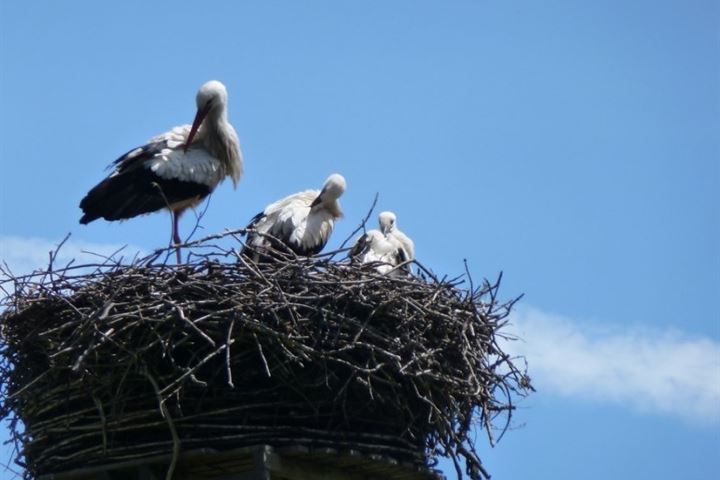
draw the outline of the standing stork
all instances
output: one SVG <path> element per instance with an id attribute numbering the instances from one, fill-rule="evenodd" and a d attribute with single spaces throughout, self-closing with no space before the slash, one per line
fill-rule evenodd
<path id="1" fill-rule="evenodd" d="M 148 143 L 130 151 L 113 162 L 114 170 L 109 176 L 89 191 L 79 204 L 84 214 L 80 220 L 80 224 L 86 224 L 100 218 L 110 221 L 127 219 L 166 208 L 172 213 L 172 238 L 175 245 L 179 245 L 181 241 L 178 231 L 178 220 L 186 209 L 196 206 L 229 175 L 235 188 L 243 172 L 243 159 L 237 135 L 227 118 L 227 90 L 220 81 L 209 81 L 201 86 L 196 95 L 197 112 L 192 125 L 183 125 L 150 139 Z M 179 246 L 176 252 L 178 264 L 181 260 Z"/>
<path id="2" fill-rule="evenodd" d="M 379 214 L 378 219 L 380 230 L 371 230 L 357 240 L 349 252 L 349 257 L 361 263 L 378 263 L 376 270 L 380 273 L 384 274 L 389 272 L 399 265 L 414 259 L 414 242 L 396 227 L 396 215 L 392 212 L 386 211 Z M 408 272 L 412 273 L 409 264 L 404 264 L 403 269 Z"/>
<path id="3" fill-rule="evenodd" d="M 326 244 L 333 229 L 335 220 L 343 216 L 338 199 L 346 190 L 346 182 L 343 176 L 332 173 L 325 182 L 321 190 L 308 190 L 296 193 L 270 204 L 261 212 L 253 218 L 248 226 L 249 231 L 247 241 L 242 253 L 257 262 L 262 257 L 260 252 L 273 246 L 273 240 L 277 240 L 298 255 L 310 256 L 320 252 Z"/>

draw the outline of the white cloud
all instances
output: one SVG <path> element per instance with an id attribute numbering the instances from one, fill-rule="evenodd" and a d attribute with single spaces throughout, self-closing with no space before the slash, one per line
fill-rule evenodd
<path id="1" fill-rule="evenodd" d="M 26 274 L 38 269 L 47 267 L 49 263 L 49 254 L 56 250 L 62 239 L 52 240 L 35 237 L 26 237 L 7 235 L 0 235 L 0 263 L 7 264 L 14 275 Z M 137 247 L 120 244 L 100 244 L 76 240 L 71 237 L 63 245 L 58 252 L 55 262 L 56 267 L 63 267 L 73 260 L 75 265 L 90 263 L 101 263 L 107 257 L 114 254 L 114 258 L 132 259 L 137 252 L 143 252 Z"/>
<path id="2" fill-rule="evenodd" d="M 582 324 L 560 316 L 547 314 L 534 309 L 523 309 L 513 315 L 513 326 L 509 330 L 523 339 L 506 345 L 510 352 L 527 356 L 530 376 L 539 390 L 567 396 L 604 401 L 630 406 L 635 409 L 679 416 L 699 424 L 716 425 L 720 423 L 720 343 L 709 338 L 691 338 L 677 331 L 640 328 L 599 327 Z"/>

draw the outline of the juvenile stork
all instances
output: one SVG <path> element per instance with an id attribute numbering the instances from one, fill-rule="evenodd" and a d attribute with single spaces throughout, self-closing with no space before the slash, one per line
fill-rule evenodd
<path id="1" fill-rule="evenodd" d="M 410 238 L 397 228 L 396 215 L 390 211 L 384 211 L 379 214 L 378 218 L 381 232 L 392 242 L 396 243 L 404 252 L 405 261 L 410 261 L 415 259 L 415 250 L 414 243 Z"/>
<path id="2" fill-rule="evenodd" d="M 79 221 L 83 225 L 100 218 L 110 221 L 127 219 L 166 208 L 172 213 L 172 238 L 175 245 L 182 243 L 178 231 L 178 220 L 186 209 L 196 206 L 220 184 L 226 176 L 230 177 L 235 188 L 243 172 L 243 159 L 237 135 L 227 118 L 227 91 L 224 85 L 217 81 L 209 81 L 200 87 L 196 97 L 197 111 L 192 125 L 183 125 L 150 139 L 147 144 L 129 151 L 111 164 L 114 169 L 110 175 L 89 191 L 79 204 L 84 214 Z M 179 247 L 176 252 L 178 264 L 181 260 Z"/>
<path id="3" fill-rule="evenodd" d="M 389 272 L 399 265 L 414 259 L 414 242 L 396 227 L 396 215 L 392 212 L 386 211 L 380 213 L 378 217 L 380 230 L 371 230 L 357 240 L 349 252 L 350 258 L 361 263 L 378 263 L 376 270 L 380 273 L 384 274 Z M 406 264 L 402 267 L 406 272 L 411 273 L 410 264 Z"/>
<path id="4" fill-rule="evenodd" d="M 261 212 L 253 218 L 247 227 L 249 231 L 247 241 L 242 253 L 256 261 L 264 257 L 261 252 L 273 246 L 274 240 L 278 241 L 298 255 L 309 256 L 319 253 L 325 246 L 332 232 L 336 218 L 343 217 L 338 199 L 346 190 L 346 182 L 343 176 L 332 173 L 325 182 L 321 190 L 308 190 L 296 193 L 270 204 Z"/>

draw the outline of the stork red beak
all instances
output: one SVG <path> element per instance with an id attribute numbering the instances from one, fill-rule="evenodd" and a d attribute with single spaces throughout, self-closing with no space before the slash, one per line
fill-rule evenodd
<path id="1" fill-rule="evenodd" d="M 208 106 L 198 109 L 192 125 L 191 129 L 184 147 L 184 151 L 186 152 L 191 144 L 200 126 L 208 113 L 210 109 L 209 104 Z"/>
<path id="2" fill-rule="evenodd" d="M 311 204 L 310 207 L 311 208 L 321 203 L 322 199 L 322 196 L 324 192 L 324 189 L 314 200 Z"/>

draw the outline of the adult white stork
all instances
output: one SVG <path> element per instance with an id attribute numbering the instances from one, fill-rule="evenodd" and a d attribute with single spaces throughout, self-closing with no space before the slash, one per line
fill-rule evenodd
<path id="1" fill-rule="evenodd" d="M 227 118 L 227 91 L 224 85 L 217 81 L 210 81 L 201 86 L 196 96 L 197 112 L 192 125 L 182 125 L 153 138 L 146 144 L 130 151 L 113 162 L 114 172 L 89 191 L 79 204 L 84 214 L 80 220 L 81 225 L 102 218 L 110 221 L 127 219 L 166 208 L 172 214 L 172 239 L 176 245 L 182 243 L 178 231 L 178 220 L 185 210 L 195 206 L 214 190 L 226 176 L 230 176 L 235 188 L 243 172 L 243 159 L 237 135 Z M 177 259 L 180 264 L 180 251 L 178 247 Z"/>
<path id="2" fill-rule="evenodd" d="M 378 263 L 376 270 L 380 273 L 384 274 L 389 272 L 399 265 L 403 263 L 414 259 L 414 242 L 396 227 L 396 215 L 392 212 L 386 211 L 379 214 L 378 219 L 380 230 L 371 230 L 357 240 L 349 252 L 350 258 L 361 263 Z M 411 274 L 410 264 L 404 264 L 404 270 Z"/>
<path id="3" fill-rule="evenodd" d="M 321 190 L 308 190 L 296 193 L 270 204 L 261 212 L 253 218 L 247 227 L 249 231 L 247 241 L 242 253 L 257 261 L 264 257 L 262 251 L 273 246 L 273 240 L 279 241 L 298 255 L 310 256 L 320 252 L 326 244 L 334 227 L 335 220 L 343 216 L 338 199 L 346 190 L 346 182 L 343 176 L 332 173 L 325 182 Z"/>

